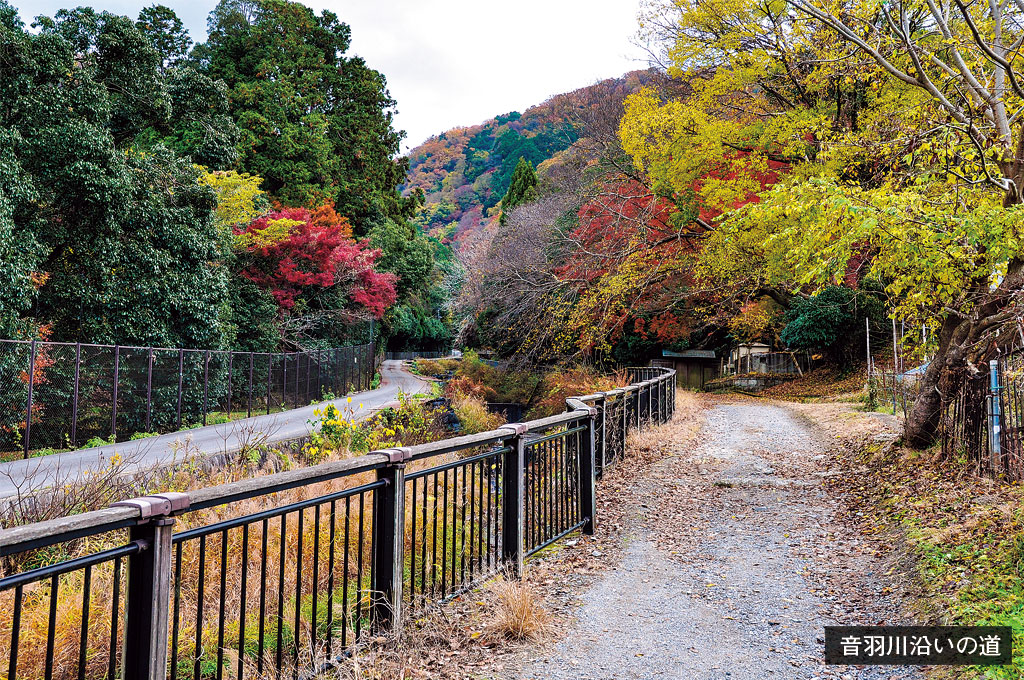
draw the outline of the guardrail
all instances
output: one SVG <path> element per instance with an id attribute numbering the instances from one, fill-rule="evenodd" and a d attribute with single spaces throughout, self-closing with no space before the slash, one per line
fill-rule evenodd
<path id="1" fill-rule="evenodd" d="M 370 388 L 375 368 L 373 344 L 285 353 L 247 352 L 32 341 L 0 340 L 0 452 L 20 450 L 27 459 L 31 450 L 46 447 L 58 449 L 73 448 L 93 437 L 122 441 L 137 432 L 171 432 L 194 423 L 206 425 L 209 413 L 217 411 L 243 418 L 282 407 L 299 407 L 318 400 L 328 391 L 339 395 Z"/>
<path id="2" fill-rule="evenodd" d="M 363 456 L 182 493 L 164 493 L 120 502 L 106 509 L 0 531 L 0 557 L 9 572 L 0 583 L 0 651 L 8 659 L 7 678 L 116 678 L 147 680 L 294 676 L 345 655 L 368 632 L 400 626 L 406 608 L 417 610 L 451 598 L 498 571 L 521 575 L 525 559 L 576 530 L 592 535 L 596 520 L 595 481 L 603 469 L 623 456 L 628 431 L 668 420 L 673 413 L 676 376 L 669 368 L 630 368 L 632 385 L 568 400 L 565 414 L 423 445 L 372 452 Z"/>

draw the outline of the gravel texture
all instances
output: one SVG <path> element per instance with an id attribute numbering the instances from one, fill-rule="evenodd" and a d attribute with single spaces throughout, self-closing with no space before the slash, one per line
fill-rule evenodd
<path id="1" fill-rule="evenodd" d="M 920 669 L 903 667 L 829 667 L 822 664 L 824 625 L 902 623 L 892 572 L 898 570 L 874 541 L 861 536 L 843 518 L 842 501 L 829 494 L 822 481 L 834 472 L 827 444 L 805 419 L 783 405 L 750 400 L 718 401 L 712 406 L 693 446 L 666 439 L 658 443 L 664 458 L 604 502 L 629 502 L 634 511 L 618 519 L 617 545 L 607 548 L 616 557 L 581 596 L 575 622 L 558 643 L 526 654 L 520 667 L 504 677 L 547 679 L 671 679 L 772 678 L 906 679 L 924 677 Z"/>

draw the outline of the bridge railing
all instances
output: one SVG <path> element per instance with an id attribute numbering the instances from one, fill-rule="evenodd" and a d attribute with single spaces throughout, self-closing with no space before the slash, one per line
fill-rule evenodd
<path id="1" fill-rule="evenodd" d="M 121 678 L 144 679 L 285 677 L 341 658 L 368 634 L 400 625 L 405 616 L 451 598 L 499 571 L 519 575 L 527 558 L 576 530 L 592 534 L 596 523 L 595 482 L 602 469 L 622 457 L 629 431 L 667 421 L 673 414 L 676 376 L 669 368 L 632 369 L 632 383 L 625 388 L 569 399 L 564 414 L 418 446 L 378 451 L 359 457 L 181 493 L 165 493 L 123 501 L 105 509 L 0 531 L 0 612 L 0 663 L 7 658 L 7 678 Z"/>
<path id="2" fill-rule="evenodd" d="M 133 433 L 170 432 L 195 424 L 207 425 L 208 415 L 218 411 L 237 418 L 318 402 L 326 391 L 338 395 L 369 389 L 375 370 L 373 344 L 285 353 L 247 352 L 32 341 L 0 340 L 0 453 L 20 451 L 25 458 L 39 449 L 73 449 L 92 438 L 117 441 L 128 439 Z"/>

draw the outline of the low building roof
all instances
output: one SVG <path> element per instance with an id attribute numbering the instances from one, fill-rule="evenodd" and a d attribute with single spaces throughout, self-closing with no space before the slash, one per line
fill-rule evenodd
<path id="1" fill-rule="evenodd" d="M 685 358 L 692 358 L 715 359 L 717 354 L 712 350 L 700 350 L 693 349 L 681 351 L 662 350 L 662 357 Z"/>

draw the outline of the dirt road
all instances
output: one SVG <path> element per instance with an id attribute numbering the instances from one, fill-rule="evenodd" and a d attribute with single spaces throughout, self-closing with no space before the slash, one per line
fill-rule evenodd
<path id="1" fill-rule="evenodd" d="M 556 646 L 530 655 L 515 677 L 545 679 L 748 679 L 773 678 L 905 679 L 922 677 L 918 669 L 902 667 L 827 667 L 822 663 L 824 625 L 903 623 L 886 585 L 888 565 L 856 532 L 836 520 L 840 505 L 823 484 L 833 461 L 819 435 L 806 420 L 782 405 L 753 401 L 718 401 L 711 407 L 694 445 L 660 444 L 668 456 L 636 479 L 621 497 L 635 508 L 624 517 L 617 560 L 582 596 L 576 624 Z"/>

